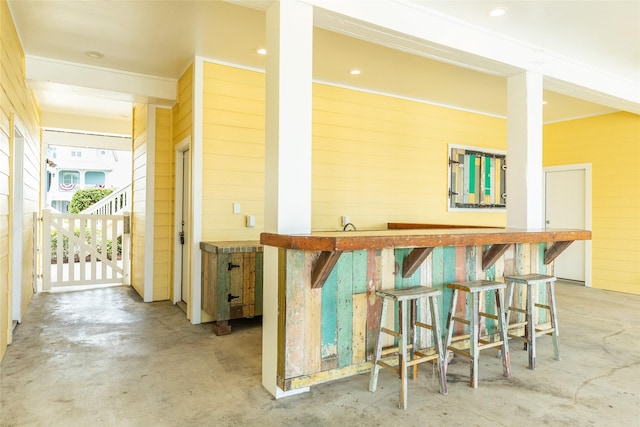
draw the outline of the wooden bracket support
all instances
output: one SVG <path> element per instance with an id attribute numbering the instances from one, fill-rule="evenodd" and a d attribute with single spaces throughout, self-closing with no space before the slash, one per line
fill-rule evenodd
<path id="1" fill-rule="evenodd" d="M 433 247 L 425 247 L 421 248 L 414 248 L 404 260 L 402 268 L 402 277 L 407 278 L 411 277 L 424 261 L 433 250 Z"/>
<path id="2" fill-rule="evenodd" d="M 547 265 L 555 260 L 573 241 L 558 241 L 551 244 L 551 246 L 546 249 L 544 255 L 544 264 Z"/>
<path id="3" fill-rule="evenodd" d="M 489 249 L 484 252 L 482 258 L 482 269 L 485 270 L 491 267 L 506 251 L 512 244 L 510 243 L 508 244 L 496 244 L 492 245 Z"/>
<path id="4" fill-rule="evenodd" d="M 313 263 L 311 274 L 311 284 L 312 288 L 322 288 L 325 282 L 339 258 L 342 252 L 343 251 L 322 251 Z"/>

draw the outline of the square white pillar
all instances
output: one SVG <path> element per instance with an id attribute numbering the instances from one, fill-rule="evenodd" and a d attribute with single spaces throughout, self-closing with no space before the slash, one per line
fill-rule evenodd
<path id="1" fill-rule="evenodd" d="M 543 84 L 542 75 L 530 71 L 508 78 L 508 112 L 507 135 L 507 228 L 539 229 L 544 228 L 542 154 L 542 134 Z"/>
<path id="2" fill-rule="evenodd" d="M 265 186 L 265 231 L 275 233 L 306 234 L 311 232 L 311 151 L 313 27 L 313 6 L 295 1 L 275 1 L 267 11 L 266 117 Z M 279 274 L 278 261 L 279 249 L 264 247 L 262 377 L 263 386 L 277 398 L 306 391 L 308 388 L 286 392 L 277 387 L 278 311 L 278 292 Z"/>

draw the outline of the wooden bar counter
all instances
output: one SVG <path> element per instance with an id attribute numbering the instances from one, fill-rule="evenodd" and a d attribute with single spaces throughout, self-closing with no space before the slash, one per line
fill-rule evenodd
<path id="1" fill-rule="evenodd" d="M 451 282 L 483 279 L 502 281 L 505 274 L 541 273 L 553 275 L 553 260 L 574 241 L 591 239 L 591 231 L 562 229 L 532 230 L 493 228 L 418 228 L 420 224 L 413 224 L 411 230 L 400 226 L 385 230 L 359 231 L 315 232 L 308 235 L 290 235 L 262 233 L 260 243 L 279 248 L 278 355 L 277 384 L 284 391 L 305 387 L 370 370 L 380 313 L 380 304 L 375 295 L 375 290 L 424 285 L 442 290 L 443 294 L 439 303 L 441 325 L 445 325 L 446 310 L 450 297 L 446 284 Z M 494 325 L 488 321 L 483 327 L 483 333 L 492 334 Z M 392 310 L 387 321 L 392 325 L 394 314 Z"/>

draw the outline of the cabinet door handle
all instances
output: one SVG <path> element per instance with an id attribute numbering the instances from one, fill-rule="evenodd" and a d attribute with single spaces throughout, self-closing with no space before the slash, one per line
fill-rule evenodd
<path id="1" fill-rule="evenodd" d="M 234 263 L 229 262 L 228 265 L 228 271 L 232 270 L 234 268 L 240 268 L 240 265 L 232 264 Z"/>
<path id="2" fill-rule="evenodd" d="M 230 293 L 229 293 L 227 297 L 227 301 L 230 302 L 234 299 L 240 298 L 238 297 L 240 296 L 235 296 Z"/>

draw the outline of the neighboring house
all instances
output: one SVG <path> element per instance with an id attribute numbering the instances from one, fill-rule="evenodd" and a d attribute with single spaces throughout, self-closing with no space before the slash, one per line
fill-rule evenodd
<path id="1" fill-rule="evenodd" d="M 131 153 L 125 151 L 100 148 L 90 148 L 63 146 L 49 146 L 47 154 L 47 164 L 45 206 L 63 213 L 69 212 L 70 201 L 77 190 L 93 188 L 107 188 L 116 190 L 130 184 Z"/>

